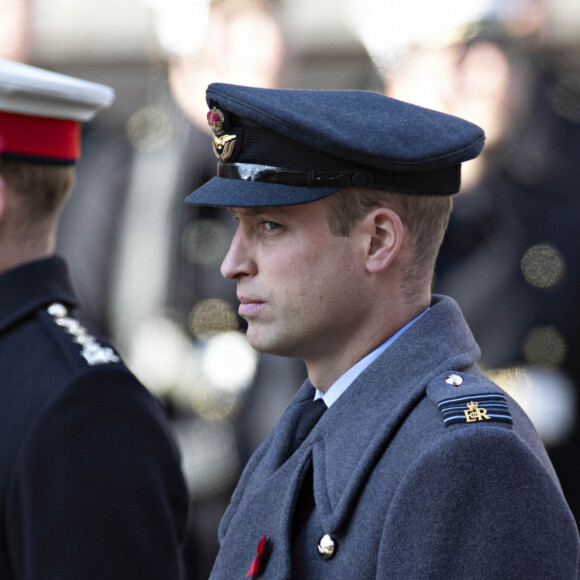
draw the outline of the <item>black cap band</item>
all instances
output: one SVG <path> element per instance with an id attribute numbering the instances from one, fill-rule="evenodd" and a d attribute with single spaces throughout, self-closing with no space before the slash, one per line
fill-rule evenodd
<path id="1" fill-rule="evenodd" d="M 218 163 L 217 177 L 275 184 L 303 187 L 336 187 L 340 188 L 355 187 L 395 191 L 405 193 L 410 193 L 440 195 L 449 195 L 459 191 L 460 183 L 460 164 L 440 169 L 428 170 L 417 172 L 398 172 L 355 170 L 333 171 L 297 170 L 266 165 L 243 163 Z"/>

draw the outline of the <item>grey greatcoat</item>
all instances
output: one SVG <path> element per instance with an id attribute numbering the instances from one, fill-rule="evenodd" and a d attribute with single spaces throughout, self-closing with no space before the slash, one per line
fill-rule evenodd
<path id="1" fill-rule="evenodd" d="M 248 463 L 220 526 L 221 547 L 211 579 L 245 579 L 261 539 L 266 536 L 265 550 L 256 577 L 268 579 L 403 579 L 407 580 L 455 578 L 517 580 L 574 579 L 578 577 L 579 542 L 577 529 L 543 446 L 525 413 L 475 366 L 480 352 L 456 304 L 450 298 L 435 296 L 431 309 L 365 371 L 324 415 L 295 454 L 289 454 L 290 441 L 303 408 L 313 397 L 313 388 L 307 380 L 270 434 Z M 316 548 L 324 534 L 330 535 L 336 549 L 332 558 L 323 561 Z"/>

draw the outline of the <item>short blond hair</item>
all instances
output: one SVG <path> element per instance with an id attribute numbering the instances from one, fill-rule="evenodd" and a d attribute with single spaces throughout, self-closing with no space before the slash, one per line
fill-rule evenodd
<path id="1" fill-rule="evenodd" d="M 411 258 L 404 272 L 403 291 L 406 297 L 412 300 L 421 293 L 424 283 L 431 287 L 437 255 L 447 228 L 452 208 L 452 196 L 404 194 L 379 190 L 356 188 L 345 188 L 329 197 L 328 219 L 331 232 L 337 236 L 348 236 L 356 222 L 363 219 L 373 208 L 386 207 L 394 211 L 399 216 L 408 235 Z"/>
<path id="2" fill-rule="evenodd" d="M 74 182 L 75 176 L 74 168 L 70 166 L 49 165 L 5 160 L 0 159 L 0 175 L 6 186 L 12 210 L 10 220 L 15 231 L 22 232 L 28 231 L 33 232 L 38 229 L 42 231 L 55 220 L 64 201 Z"/>

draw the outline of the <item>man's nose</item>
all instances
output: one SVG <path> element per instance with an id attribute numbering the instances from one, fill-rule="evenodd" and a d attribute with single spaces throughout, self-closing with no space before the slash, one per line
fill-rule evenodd
<path id="1" fill-rule="evenodd" d="M 220 271 L 223 277 L 227 279 L 236 280 L 242 276 L 249 276 L 254 275 L 257 271 L 256 264 L 252 257 L 248 243 L 239 229 L 238 229 L 232 241 L 229 249 L 222 263 Z"/>

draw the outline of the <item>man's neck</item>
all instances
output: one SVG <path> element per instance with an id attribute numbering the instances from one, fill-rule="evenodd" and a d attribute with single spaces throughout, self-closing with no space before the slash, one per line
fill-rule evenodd
<path id="1" fill-rule="evenodd" d="M 53 241 L 49 239 L 41 240 L 27 240 L 21 243 L 15 244 L 16 243 L 9 244 L 0 242 L 0 274 L 24 264 L 49 257 L 54 253 L 55 245 Z"/>
<path id="2" fill-rule="evenodd" d="M 386 341 L 428 308 L 430 301 L 430 297 L 387 314 L 377 315 L 364 330 L 364 337 L 348 336 L 349 342 L 342 351 L 314 360 L 304 360 L 309 378 L 313 386 L 323 393 L 340 377 L 362 359 Z"/>

